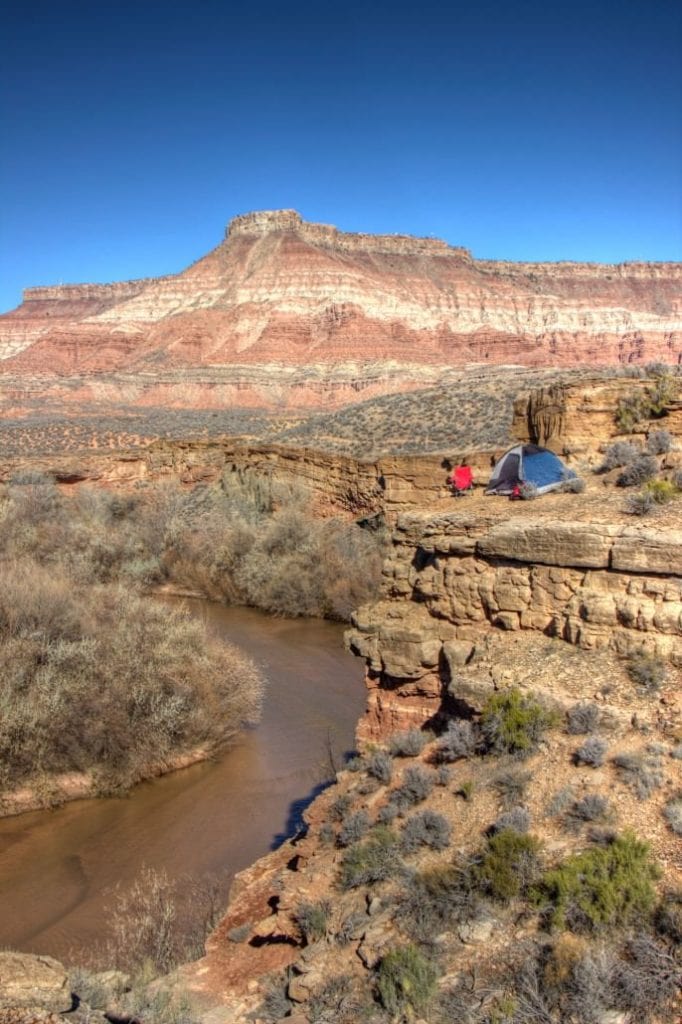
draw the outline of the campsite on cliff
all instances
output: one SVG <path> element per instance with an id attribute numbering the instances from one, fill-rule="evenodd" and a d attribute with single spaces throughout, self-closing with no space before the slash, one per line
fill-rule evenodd
<path id="1" fill-rule="evenodd" d="M 0 1024 L 669 1024 L 682 1013 L 682 137 L 682 8 L 670 0 L 436 3 L 257 4 L 35 2 L 3 9 L 0 277 Z"/>

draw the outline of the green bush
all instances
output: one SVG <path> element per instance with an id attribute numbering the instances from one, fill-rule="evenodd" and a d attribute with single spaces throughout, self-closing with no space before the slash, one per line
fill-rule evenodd
<path id="1" fill-rule="evenodd" d="M 505 691 L 494 693 L 484 704 L 481 715 L 481 729 L 489 750 L 495 753 L 508 753 L 524 756 L 531 753 L 550 726 L 557 724 L 557 716 L 545 708 L 535 698 L 523 694 L 516 688 L 511 688 Z"/>
<path id="2" fill-rule="evenodd" d="M 332 909 L 330 901 L 325 900 L 315 902 L 304 901 L 297 906 L 293 916 L 296 923 L 306 943 L 309 944 L 323 938 L 326 934 Z"/>
<path id="3" fill-rule="evenodd" d="M 391 877 L 401 868 L 402 864 L 399 853 L 399 841 L 395 833 L 388 826 L 380 825 L 374 828 L 365 842 L 355 844 L 348 849 L 343 858 L 339 883 L 342 889 L 349 889 L 385 880 Z"/>
<path id="4" fill-rule="evenodd" d="M 658 374 L 653 385 L 642 389 L 635 390 L 622 397 L 618 402 L 615 415 L 616 423 L 621 433 L 631 433 L 638 423 L 666 415 L 669 406 L 675 398 L 675 383 L 669 372 Z"/>
<path id="5" fill-rule="evenodd" d="M 664 505 L 669 503 L 679 496 L 679 489 L 674 481 L 663 479 L 655 479 L 649 481 L 644 488 L 645 494 L 649 495 L 656 505 Z"/>
<path id="6" fill-rule="evenodd" d="M 472 884 L 484 894 L 504 902 L 521 895 L 536 878 L 539 870 L 538 854 L 540 849 L 540 843 L 535 837 L 509 829 L 504 829 L 488 837 L 486 849 L 470 868 Z"/>
<path id="7" fill-rule="evenodd" d="M 383 957 L 378 966 L 376 976 L 378 993 L 382 1004 L 390 1014 L 424 1014 L 436 992 L 438 971 L 436 967 L 413 943 L 390 951 Z"/>
<path id="8" fill-rule="evenodd" d="M 562 929 L 567 927 L 574 931 L 586 931 L 622 927 L 635 923 L 639 924 L 651 916 L 657 898 L 652 883 L 659 875 L 658 867 L 650 860 L 648 844 L 639 840 L 631 833 L 624 833 L 615 838 L 610 845 L 587 850 L 569 857 L 558 867 L 546 872 L 533 894 L 536 901 L 546 907 L 547 922 L 552 927 Z"/>

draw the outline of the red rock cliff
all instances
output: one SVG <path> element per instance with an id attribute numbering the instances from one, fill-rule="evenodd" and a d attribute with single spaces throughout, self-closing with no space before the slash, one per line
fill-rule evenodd
<path id="1" fill-rule="evenodd" d="M 230 223 L 223 243 L 178 275 L 105 285 L 73 285 L 26 289 L 22 306 L 0 318 L 0 367 L 11 372 L 72 372 L 200 366 L 315 365 L 317 373 L 332 373 L 331 367 L 362 365 L 370 360 L 436 367 L 471 362 L 569 365 L 682 359 L 682 264 L 628 263 L 615 266 L 576 263 L 518 264 L 474 259 L 468 251 L 435 239 L 343 233 L 328 225 L 305 223 L 294 210 L 245 214 Z"/>

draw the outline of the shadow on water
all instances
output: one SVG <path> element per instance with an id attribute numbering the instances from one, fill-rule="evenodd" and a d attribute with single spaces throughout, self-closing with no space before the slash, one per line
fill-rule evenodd
<path id="1" fill-rule="evenodd" d="M 289 806 L 284 830 L 275 835 L 270 844 L 270 851 L 276 850 L 285 842 L 305 832 L 307 828 L 303 815 L 305 811 L 321 793 L 334 784 L 336 773 L 339 768 L 336 763 L 336 758 L 330 754 L 332 777 L 318 783 L 303 797 L 293 800 Z M 353 757 L 357 755 L 357 750 L 345 750 L 340 756 L 341 768 Z"/>
<path id="2" fill-rule="evenodd" d="M 270 845 L 271 852 L 278 849 L 283 843 L 305 831 L 307 827 L 303 818 L 303 814 L 307 808 L 322 792 L 333 784 L 333 780 L 326 781 L 316 784 L 308 794 L 291 802 L 289 806 L 286 822 L 283 831 L 278 833 L 274 836 Z"/>

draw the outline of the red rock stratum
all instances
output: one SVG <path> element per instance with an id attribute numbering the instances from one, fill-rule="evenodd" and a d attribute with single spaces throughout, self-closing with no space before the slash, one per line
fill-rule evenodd
<path id="1" fill-rule="evenodd" d="M 682 263 L 583 264 L 566 262 L 530 264 L 474 259 L 468 251 L 435 239 L 343 233 L 328 225 L 307 223 L 293 210 L 246 214 L 231 221 L 224 239 L 214 250 L 177 275 L 104 285 L 90 284 L 27 288 L 21 307 L 0 317 L 0 367 L 9 375 L 125 371 L 155 375 L 185 368 L 233 368 L 235 395 L 257 389 L 266 402 L 311 403 L 305 395 L 310 388 L 338 403 L 352 397 L 353 387 L 367 394 L 365 379 L 370 372 L 372 392 L 406 387 L 396 381 L 396 370 L 409 367 L 422 386 L 446 366 L 476 363 L 569 366 L 682 360 Z M 282 376 L 283 368 L 311 367 L 303 382 Z M 272 382 L 261 378 L 265 369 L 272 371 Z"/>

